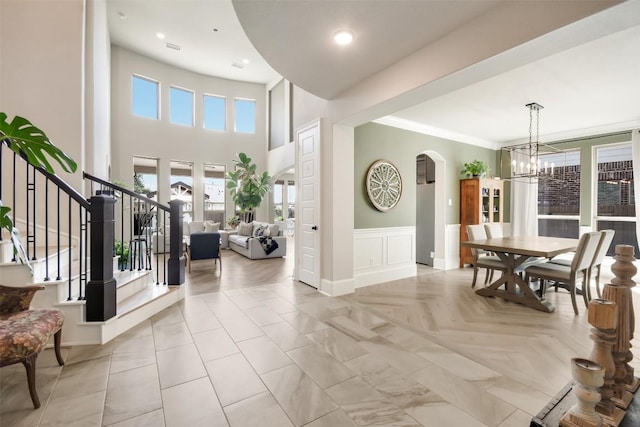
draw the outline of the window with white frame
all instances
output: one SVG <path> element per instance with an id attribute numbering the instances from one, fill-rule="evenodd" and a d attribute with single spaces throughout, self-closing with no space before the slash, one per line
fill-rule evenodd
<path id="1" fill-rule="evenodd" d="M 234 103 L 235 107 L 235 131 L 242 133 L 255 133 L 256 127 L 256 100 L 236 98 Z"/>
<path id="2" fill-rule="evenodd" d="M 194 95 L 193 91 L 171 86 L 170 89 L 170 123 L 188 126 L 194 126 Z"/>
<path id="3" fill-rule="evenodd" d="M 158 120 L 159 118 L 159 82 L 143 77 L 136 75 L 132 75 L 132 113 L 137 116 Z"/>
<path id="4" fill-rule="evenodd" d="M 636 236 L 636 219 L 632 151 L 631 143 L 595 147 L 595 159 L 597 172 L 595 176 L 596 199 L 595 206 L 595 220 L 597 230 L 612 229 L 616 232 L 607 255 L 613 256 L 616 244 L 634 245 L 636 257 L 639 253 Z"/>
<path id="5" fill-rule="evenodd" d="M 204 200 L 203 206 L 204 210 L 204 220 L 210 220 L 216 222 L 220 222 L 220 229 L 225 228 L 225 203 L 226 185 L 225 174 L 226 168 L 224 165 L 208 164 L 204 164 L 204 194 L 203 192 Z"/>
<path id="6" fill-rule="evenodd" d="M 184 202 L 183 209 L 183 215 L 185 220 L 190 221 L 193 219 L 193 178 L 192 176 L 193 166 L 192 162 L 170 161 L 170 200 L 181 200 Z"/>
<path id="7" fill-rule="evenodd" d="M 205 94 L 203 97 L 203 114 L 204 118 L 203 123 L 203 127 L 206 129 L 222 131 L 226 131 L 226 98 L 221 96 L 211 95 Z"/>
<path id="8" fill-rule="evenodd" d="M 579 150 L 553 152 L 539 155 L 539 162 L 544 172 L 538 180 L 538 223 L 539 235 L 544 236 L 574 238 L 579 238 L 580 202 L 581 158 Z"/>

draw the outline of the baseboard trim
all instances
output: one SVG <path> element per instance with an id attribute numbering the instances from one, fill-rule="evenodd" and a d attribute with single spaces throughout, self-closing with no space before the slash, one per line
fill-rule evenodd
<path id="1" fill-rule="evenodd" d="M 359 288 L 409 277 L 413 277 L 417 275 L 417 265 L 415 264 L 401 266 L 393 268 L 387 268 L 383 270 L 371 271 L 356 274 L 354 278 L 355 280 L 355 287 Z"/>
<path id="2" fill-rule="evenodd" d="M 320 288 L 317 290 L 322 294 L 333 297 L 354 293 L 355 289 L 355 279 L 348 279 L 333 281 L 326 279 L 322 279 L 321 281 Z"/>

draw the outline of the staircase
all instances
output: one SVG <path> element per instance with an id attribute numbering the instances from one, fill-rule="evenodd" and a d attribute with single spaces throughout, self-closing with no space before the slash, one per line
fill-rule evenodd
<path id="1" fill-rule="evenodd" d="M 5 285 L 17 286 L 42 285 L 44 290 L 37 292 L 32 302 L 32 307 L 36 308 L 54 307 L 63 311 L 65 319 L 62 337 L 63 345 L 77 345 L 104 344 L 154 315 L 184 298 L 184 287 L 179 285 L 165 285 L 157 284 L 154 278 L 155 270 L 117 271 L 117 258 L 113 258 L 116 284 L 116 316 L 104 321 L 86 322 L 86 299 L 80 299 L 77 292 L 73 293 L 70 300 L 68 296 L 69 282 L 67 277 L 45 280 L 45 270 L 46 259 L 37 257 L 31 263 L 33 275 L 26 265 L 11 261 L 13 248 L 11 241 L 3 240 L 0 244 L 0 282 Z M 49 265 L 56 265 L 60 257 L 62 271 L 68 271 L 67 259 L 70 252 L 72 257 L 71 274 L 71 289 L 78 289 L 79 278 L 77 256 L 73 255 L 73 248 L 64 248 L 48 257 Z"/>
<path id="2" fill-rule="evenodd" d="M 31 165 L 15 154 L 2 157 L 4 144 L 0 144 L 0 163 L 2 167 L 0 186 L 0 200 L 12 208 L 13 224 L 20 232 L 24 255 L 14 257 L 13 244 L 6 232 L 0 232 L 0 284 L 18 286 L 40 285 L 45 288 L 34 297 L 32 307 L 54 307 L 63 311 L 65 319 L 62 335 L 63 345 L 104 344 L 152 316 L 184 298 L 184 258 L 182 240 L 182 202 L 175 200 L 166 206 L 119 186 L 84 173 L 83 177 L 89 184 L 88 193 L 94 195 L 87 199 L 56 175 Z M 128 269 L 119 268 L 115 240 L 129 244 Z M 153 233 L 170 232 L 168 246 L 165 238 L 153 239 Z M 153 241 L 162 243 L 165 247 L 150 249 Z"/>

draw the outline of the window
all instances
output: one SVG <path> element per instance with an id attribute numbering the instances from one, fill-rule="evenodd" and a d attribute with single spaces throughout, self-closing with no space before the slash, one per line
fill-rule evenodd
<path id="1" fill-rule="evenodd" d="M 256 123 L 256 105 L 255 100 L 243 99 L 235 99 L 235 132 L 251 133 L 255 133 Z"/>
<path id="2" fill-rule="evenodd" d="M 132 111 L 134 115 L 159 120 L 159 83 L 149 79 L 134 75 L 132 78 Z"/>
<path id="3" fill-rule="evenodd" d="M 295 202 L 296 190 L 294 182 L 290 181 L 288 182 L 287 191 L 288 216 L 288 218 L 295 218 Z"/>
<path id="4" fill-rule="evenodd" d="M 188 126 L 193 126 L 193 109 L 194 101 L 193 103 L 194 96 L 192 91 L 191 91 L 171 86 L 170 91 L 170 123 Z"/>
<path id="5" fill-rule="evenodd" d="M 149 198 L 157 201 L 157 184 L 158 180 L 157 169 L 157 164 L 158 160 L 153 158 L 135 157 L 133 158 L 134 168 L 134 192 L 141 194 Z"/>
<path id="6" fill-rule="evenodd" d="M 596 209 L 596 230 L 613 229 L 616 233 L 607 255 L 614 255 L 615 245 L 622 244 L 634 245 L 636 254 L 639 253 L 636 236 L 635 217 L 635 199 L 633 179 L 633 165 L 631 144 L 619 144 L 600 147 L 596 147 L 596 158 L 597 166 L 596 189 L 597 194 Z"/>
<path id="7" fill-rule="evenodd" d="M 224 97 L 204 94 L 204 128 L 209 129 L 223 131 L 226 129 L 226 100 Z"/>
<path id="8" fill-rule="evenodd" d="M 170 164 L 170 188 L 171 200 L 178 199 L 184 201 L 183 210 L 183 215 L 185 220 L 190 221 L 193 217 L 193 184 L 192 171 L 193 167 L 192 163 L 187 162 L 171 161 Z"/>
<path id="9" fill-rule="evenodd" d="M 224 165 L 204 164 L 204 216 L 204 220 L 210 220 L 221 223 L 220 229 L 225 228 L 225 194 L 226 190 L 225 171 L 226 169 Z"/>
<path id="10" fill-rule="evenodd" d="M 579 238 L 580 190 L 581 169 L 580 162 L 580 150 L 570 151 L 546 154 L 541 154 L 539 158 L 541 167 L 548 171 L 553 167 L 553 174 L 539 178 L 538 185 L 538 221 L 539 235 L 544 236 L 575 238 Z"/>
<path id="11" fill-rule="evenodd" d="M 282 181 L 274 183 L 273 190 L 274 212 L 274 222 L 279 222 L 284 220 L 283 211 L 283 185 Z"/>
<path id="12" fill-rule="evenodd" d="M 274 222 L 277 222 L 295 218 L 295 198 L 296 194 L 295 189 L 295 184 L 293 181 L 281 180 L 277 180 L 273 186 Z M 286 206 L 286 211 L 284 210 Z"/>

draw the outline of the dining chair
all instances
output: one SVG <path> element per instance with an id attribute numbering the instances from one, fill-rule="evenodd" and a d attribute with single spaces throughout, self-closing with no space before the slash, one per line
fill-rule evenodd
<path id="1" fill-rule="evenodd" d="M 588 283 L 587 281 L 589 292 L 588 297 L 589 301 L 591 299 L 590 290 L 590 281 L 595 272 L 596 291 L 598 298 L 601 298 L 600 279 L 601 265 L 604 259 L 615 234 L 615 230 L 602 230 L 598 233 L 602 234 L 601 235 L 592 263 L 589 268 L 588 273 Z M 554 258 L 549 262 L 567 266 L 571 265 L 572 259 L 573 258 L 560 257 Z"/>
<path id="2" fill-rule="evenodd" d="M 504 237 L 502 225 L 502 223 L 485 223 L 484 226 L 486 232 L 487 238 L 500 238 Z"/>
<path id="3" fill-rule="evenodd" d="M 484 285 L 486 285 L 493 276 L 493 271 L 498 270 L 503 272 L 507 269 L 505 264 L 497 256 L 488 254 L 485 250 L 476 248 L 470 248 L 474 259 L 473 266 L 474 269 L 473 274 L 472 288 L 475 287 L 479 268 L 485 268 L 486 270 Z M 466 227 L 469 240 L 483 240 L 487 238 L 484 227 L 481 223 L 477 225 L 467 225 Z"/>
<path id="4" fill-rule="evenodd" d="M 220 233 L 210 232 L 197 232 L 190 235 L 187 247 L 187 254 L 186 258 L 189 274 L 191 271 L 191 265 L 192 261 L 209 259 L 213 259 L 215 263 L 219 263 L 220 273 L 222 268 L 222 263 L 220 247 Z"/>
<path id="5" fill-rule="evenodd" d="M 562 283 L 566 289 L 570 292 L 574 313 L 579 314 L 576 301 L 576 286 L 578 281 L 582 281 L 582 292 L 585 305 L 588 308 L 588 303 L 589 291 L 588 286 L 589 268 L 592 264 L 597 247 L 600 241 L 601 236 L 601 232 L 590 232 L 582 235 L 577 246 L 575 255 L 570 265 L 563 265 L 551 262 L 542 263 L 530 266 L 525 269 L 525 280 L 528 284 L 532 278 L 536 278 L 540 280 L 540 286 L 541 296 L 544 297 L 545 287 L 546 281 L 554 281 L 557 283 Z"/>
<path id="6" fill-rule="evenodd" d="M 595 278 L 596 290 L 598 298 L 601 298 L 600 281 L 601 266 L 612 242 L 615 234 L 614 230 L 609 229 L 607 230 L 602 230 L 601 233 L 602 235 L 593 260 L 592 264 L 589 269 L 589 279 L 593 277 L 593 273 L 595 273 Z"/>

